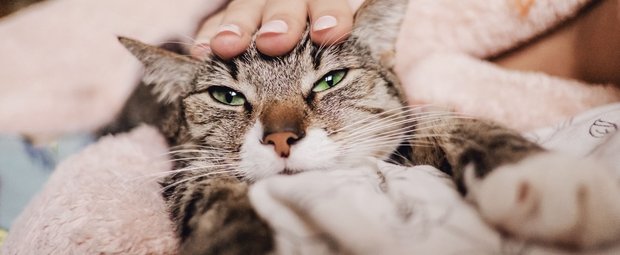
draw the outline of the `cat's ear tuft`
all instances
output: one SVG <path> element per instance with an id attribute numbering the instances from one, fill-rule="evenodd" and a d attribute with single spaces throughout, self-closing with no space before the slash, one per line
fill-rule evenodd
<path id="1" fill-rule="evenodd" d="M 388 67 L 392 67 L 393 63 L 395 44 L 400 31 L 400 26 L 406 11 L 409 0 L 366 0 L 358 10 L 355 15 L 354 25 L 352 35 L 359 41 L 365 44 L 370 50 L 373 57 Z"/>
<path id="2" fill-rule="evenodd" d="M 200 61 L 155 47 L 135 40 L 124 37 L 118 37 L 120 43 L 124 45 L 137 59 L 141 61 L 145 68 L 145 72 L 142 79 L 144 83 L 153 86 L 153 91 L 158 94 L 159 100 L 165 102 L 171 102 L 187 94 L 192 90 L 194 85 L 192 83 L 200 65 Z"/>

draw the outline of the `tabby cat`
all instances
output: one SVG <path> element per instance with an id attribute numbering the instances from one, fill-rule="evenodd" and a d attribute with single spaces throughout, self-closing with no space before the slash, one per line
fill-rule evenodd
<path id="1" fill-rule="evenodd" d="M 481 214 L 490 224 L 516 237 L 558 244 L 589 246 L 612 240 L 620 235 L 620 209 L 608 194 L 620 194 L 617 185 L 609 180 L 598 163 L 566 157 L 549 152 L 524 138 L 518 133 L 494 123 L 437 112 L 420 113 L 408 107 L 398 80 L 392 70 L 394 45 L 407 0 L 368 0 L 356 14 L 353 32 L 343 43 L 331 46 L 312 44 L 307 31 L 298 45 L 287 56 L 271 57 L 261 54 L 253 44 L 245 53 L 227 62 L 213 55 L 202 61 L 180 55 L 125 38 L 119 39 L 145 66 L 144 83 L 151 86 L 139 86 L 110 130 L 121 130 L 145 122 L 157 126 L 171 145 L 176 167 L 162 182 L 164 197 L 181 242 L 181 254 L 261 254 L 273 251 L 275 245 L 271 229 L 254 211 L 247 197 L 248 184 L 268 176 L 351 167 L 369 157 L 405 164 L 430 164 L 452 176 L 460 191 L 478 207 Z M 603 177 L 582 181 L 577 178 L 582 167 L 591 170 Z M 564 207 L 555 207 L 560 200 Z"/>

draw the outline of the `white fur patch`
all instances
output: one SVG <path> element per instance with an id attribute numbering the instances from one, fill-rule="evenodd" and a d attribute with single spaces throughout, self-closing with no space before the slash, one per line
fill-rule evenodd
<path id="1" fill-rule="evenodd" d="M 241 158 L 240 169 L 248 179 L 255 180 L 278 174 L 286 169 L 296 172 L 300 172 L 316 170 L 325 170 L 333 167 L 336 165 L 338 154 L 338 147 L 336 143 L 329 138 L 324 130 L 316 128 L 312 128 L 307 131 L 305 137 L 291 146 L 290 154 L 288 158 L 282 158 L 274 150 L 273 145 L 263 144 L 260 141 L 263 135 L 263 126 L 258 120 L 246 135 L 244 142 L 241 148 Z"/>
<path id="2" fill-rule="evenodd" d="M 480 184 L 473 198 L 477 203 L 483 217 L 492 224 L 516 236 L 527 239 L 574 246 L 589 247 L 615 240 L 620 236 L 620 187 L 612 173 L 607 166 L 595 160 L 572 157 L 553 153 L 545 153 L 530 157 L 517 164 L 500 167 L 488 175 Z"/>

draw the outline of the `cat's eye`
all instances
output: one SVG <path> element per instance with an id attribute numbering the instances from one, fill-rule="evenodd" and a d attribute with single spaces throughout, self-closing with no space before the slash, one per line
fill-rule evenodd
<path id="1" fill-rule="evenodd" d="M 337 71 L 332 71 L 328 73 L 315 83 L 313 88 L 312 89 L 313 92 L 319 92 L 327 90 L 340 83 L 345 76 L 347 72 L 347 70 L 335 70 Z"/>
<path id="2" fill-rule="evenodd" d="M 223 104 L 234 106 L 239 106 L 245 104 L 246 100 L 243 94 L 229 88 L 220 86 L 216 86 L 209 88 L 209 92 L 212 97 L 217 101 Z"/>

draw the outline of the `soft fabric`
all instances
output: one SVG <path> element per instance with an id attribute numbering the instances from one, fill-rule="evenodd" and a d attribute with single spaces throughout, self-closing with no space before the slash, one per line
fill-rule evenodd
<path id="1" fill-rule="evenodd" d="M 17 135 L 0 135 L 0 177 L 0 228 L 9 229 L 11 224 L 15 218 L 23 209 L 29 201 L 40 189 L 47 180 L 55 168 L 57 164 L 69 156 L 81 150 L 88 144 L 93 142 L 93 136 L 86 134 L 75 134 L 61 137 L 51 143 L 43 145 L 35 145 L 22 137 Z"/>
<path id="2" fill-rule="evenodd" d="M 552 124 L 595 106 L 620 101 L 620 90 L 609 84 L 587 84 L 577 81 L 551 77 L 542 73 L 513 71 L 504 69 L 482 60 L 518 46 L 536 36 L 544 33 L 577 14 L 591 0 L 569 0 L 557 1 L 535 0 L 506 0 L 496 1 L 474 0 L 461 1 L 445 0 L 411 0 L 397 44 L 397 61 L 396 70 L 405 86 L 409 101 L 413 103 L 431 103 L 449 107 L 457 111 L 498 121 L 520 130 L 531 130 Z"/>
<path id="3" fill-rule="evenodd" d="M 548 126 L 595 106 L 612 103 L 620 101 L 620 90 L 614 85 L 589 85 L 578 81 L 555 77 L 542 73 L 513 71 L 504 69 L 486 61 L 463 54 L 436 53 L 427 57 L 401 76 L 410 102 L 421 104 L 429 103 L 446 107 L 462 113 L 494 120 L 506 124 L 512 128 L 525 131 Z"/>
<path id="4" fill-rule="evenodd" d="M 116 42 L 116 35 L 128 36 L 153 44 L 175 41 L 187 43 L 200 19 L 220 6 L 225 0 L 193 1 L 54 0 L 38 4 L 0 20 L 0 113 L 0 132 L 25 134 L 39 139 L 79 131 L 89 131 L 108 122 L 119 109 L 139 78 L 140 64 Z M 589 1 L 535 1 L 526 11 L 513 0 L 494 1 L 480 0 L 456 1 L 412 0 L 397 46 L 397 70 L 412 102 L 443 104 L 469 114 L 491 118 L 522 130 L 544 126 L 592 107 L 620 100 L 618 89 L 551 77 L 544 74 L 504 70 L 481 59 L 508 49 L 545 31 L 574 14 Z M 141 169 L 164 148 L 152 131 L 141 129 L 130 135 L 106 139 L 58 167 L 41 194 L 33 200 L 12 228 L 2 254 L 93 253 L 146 254 L 171 252 L 174 245 L 170 228 L 163 212 L 155 183 L 120 187 L 120 181 L 129 176 L 159 175 L 164 168 Z M 89 173 L 103 175 L 94 182 Z M 451 200 L 452 191 L 445 191 L 444 195 Z M 12 171 L 5 162 L 0 162 L 0 166 Z"/>
<path id="5" fill-rule="evenodd" d="M 147 127 L 141 127 L 128 134 L 111 137 L 106 137 L 60 164 L 39 194 L 15 221 L 2 248 L 1 254 L 175 254 L 177 240 L 160 194 L 160 187 L 156 180 L 172 165 L 167 159 L 167 147 L 165 141 L 155 129 Z"/>

